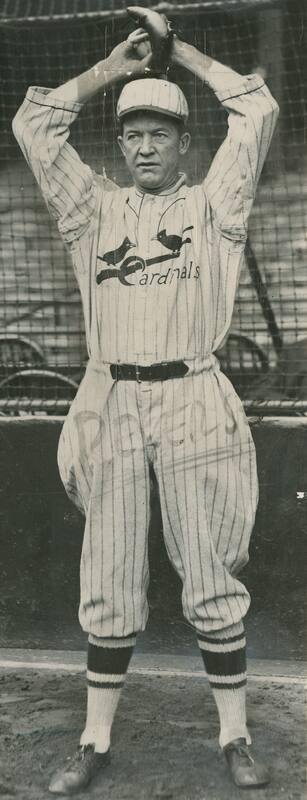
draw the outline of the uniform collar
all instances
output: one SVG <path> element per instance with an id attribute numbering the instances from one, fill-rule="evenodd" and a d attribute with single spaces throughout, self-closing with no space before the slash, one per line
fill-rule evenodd
<path id="1" fill-rule="evenodd" d="M 177 179 L 176 183 L 167 189 L 157 194 L 153 194 L 149 192 L 146 192 L 134 187 L 134 192 L 136 197 L 142 198 L 144 195 L 154 197 L 169 196 L 167 195 L 175 194 L 182 186 L 186 184 L 186 173 L 179 173 L 178 179 Z"/>

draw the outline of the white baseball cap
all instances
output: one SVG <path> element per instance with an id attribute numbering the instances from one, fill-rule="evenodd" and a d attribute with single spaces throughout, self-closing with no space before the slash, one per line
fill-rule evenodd
<path id="1" fill-rule="evenodd" d="M 189 115 L 189 110 L 186 98 L 178 85 L 166 80 L 155 78 L 146 78 L 132 81 L 126 84 L 123 88 L 118 100 L 117 107 L 117 118 L 120 119 L 125 115 L 131 112 L 144 109 L 145 110 L 157 112 L 186 122 Z"/>

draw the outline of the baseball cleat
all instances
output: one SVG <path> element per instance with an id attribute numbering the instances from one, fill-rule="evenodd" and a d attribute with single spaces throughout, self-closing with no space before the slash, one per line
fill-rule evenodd
<path id="1" fill-rule="evenodd" d="M 109 749 L 106 753 L 96 753 L 93 744 L 83 746 L 79 745 L 76 751 L 72 757 L 67 759 L 67 763 L 59 770 L 55 774 L 51 780 L 49 787 L 49 792 L 60 795 L 72 795 L 86 788 L 93 778 L 110 763 L 110 753 Z"/>
<path id="2" fill-rule="evenodd" d="M 256 762 L 252 755 L 250 746 L 248 746 L 244 738 L 239 738 L 232 741 L 223 748 L 227 763 L 229 767 L 232 778 L 236 786 L 240 788 L 259 788 L 265 786 L 270 782 L 270 778 L 268 770 L 262 765 Z"/>

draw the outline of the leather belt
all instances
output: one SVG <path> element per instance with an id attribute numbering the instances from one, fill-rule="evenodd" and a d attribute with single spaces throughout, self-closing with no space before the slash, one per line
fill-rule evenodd
<path id="1" fill-rule="evenodd" d="M 189 371 L 188 365 L 183 361 L 176 361 L 172 362 L 163 362 L 147 366 L 142 366 L 134 364 L 129 364 L 119 363 L 110 365 L 110 369 L 112 377 L 115 381 L 122 380 L 134 380 L 138 382 L 147 381 L 162 381 L 182 377 Z"/>

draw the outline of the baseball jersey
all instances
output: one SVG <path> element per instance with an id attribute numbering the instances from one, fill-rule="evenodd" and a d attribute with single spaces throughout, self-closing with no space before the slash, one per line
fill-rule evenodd
<path id="1" fill-rule="evenodd" d="M 60 233 L 69 248 L 82 299 L 89 357 L 97 362 L 130 362 L 145 365 L 157 362 L 197 358 L 214 352 L 222 343 L 229 329 L 247 234 L 247 226 L 257 184 L 272 136 L 278 112 L 278 106 L 259 75 L 238 76 L 237 88 L 227 91 L 214 76 L 208 81 L 228 115 L 228 134 L 214 158 L 205 180 L 198 185 L 188 186 L 184 174 L 179 175 L 176 185 L 158 195 L 142 192 L 137 187 L 119 188 L 111 181 L 95 174 L 80 158 L 68 141 L 71 125 L 78 115 L 82 105 L 48 98 L 50 89 L 31 87 L 13 122 L 14 133 L 38 182 L 51 214 L 56 218 Z"/>

